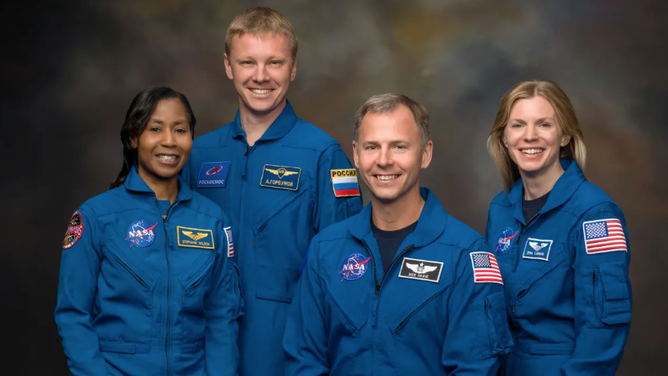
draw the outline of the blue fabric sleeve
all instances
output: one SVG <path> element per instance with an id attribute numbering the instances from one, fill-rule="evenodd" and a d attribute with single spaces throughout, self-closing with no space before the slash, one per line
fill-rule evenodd
<path id="1" fill-rule="evenodd" d="M 575 254 L 573 266 L 574 270 L 575 327 L 576 339 L 573 357 L 561 367 L 563 374 L 568 376 L 583 375 L 614 375 L 619 365 L 630 329 L 632 296 L 628 270 L 630 259 L 629 246 L 625 220 L 621 209 L 612 203 L 604 203 L 588 211 L 582 216 L 578 227 L 571 232 L 571 245 Z M 607 219 L 618 219 L 621 223 L 626 241 L 626 251 L 596 252 L 587 252 L 583 223 Z"/>
<path id="2" fill-rule="evenodd" d="M 317 179 L 317 195 L 313 221 L 316 232 L 319 232 L 328 226 L 354 215 L 361 211 L 363 204 L 361 195 L 350 197 L 336 197 L 333 189 L 330 171 L 334 169 L 351 169 L 352 167 L 347 157 L 339 145 L 336 144 L 329 147 L 321 156 L 318 164 Z"/>
<path id="3" fill-rule="evenodd" d="M 243 309 L 239 281 L 238 271 L 231 257 L 228 257 L 228 240 L 222 224 L 218 229 L 218 238 L 225 240 L 220 242 L 217 252 L 213 277 L 213 284 L 210 294 L 206 297 L 205 304 L 206 325 L 205 344 L 204 348 L 205 354 L 206 372 L 208 376 L 238 375 L 238 368 L 240 356 L 237 342 L 239 330 L 238 325 L 238 320 L 243 314 Z"/>
<path id="4" fill-rule="evenodd" d="M 305 267 L 298 283 L 287 320 L 283 343 L 286 354 L 286 374 L 291 376 L 306 375 L 310 376 L 321 375 L 328 375 L 330 371 L 329 365 L 326 357 L 327 345 L 326 323 L 327 319 L 324 306 L 325 300 L 325 293 L 318 275 L 318 269 L 317 252 L 313 252 L 314 243 L 312 242 L 309 252 L 309 256 Z"/>
<path id="5" fill-rule="evenodd" d="M 444 342 L 441 360 L 448 375 L 496 375 L 500 365 L 500 356 L 509 352 L 512 345 L 511 335 L 507 323 L 503 285 L 496 283 L 475 283 L 470 252 L 490 252 L 484 240 L 480 239 L 473 244 L 470 248 L 452 256 L 460 258 L 453 263 L 457 269 L 452 271 L 457 277 L 453 286 L 448 306 L 448 328 Z"/>
<path id="6" fill-rule="evenodd" d="M 97 292 L 97 280 L 100 269 L 101 253 L 101 248 L 97 241 L 96 235 L 99 230 L 96 226 L 95 220 L 97 216 L 84 205 L 78 209 L 82 217 L 83 229 L 81 236 L 71 247 L 62 250 L 60 269 L 57 304 L 55 312 L 55 318 L 62 344 L 71 373 L 76 376 L 81 375 L 104 375 L 108 374 L 107 364 L 99 349 L 99 339 L 92 325 L 93 321 L 92 313 Z"/>

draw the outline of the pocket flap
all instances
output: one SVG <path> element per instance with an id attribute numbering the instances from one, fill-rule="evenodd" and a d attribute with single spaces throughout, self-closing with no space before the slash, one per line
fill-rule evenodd
<path id="1" fill-rule="evenodd" d="M 134 354 L 136 351 L 135 343 L 129 342 L 124 342 L 106 341 L 100 340 L 99 344 L 99 348 L 101 352 L 107 352 L 129 354 Z"/>
<path id="2" fill-rule="evenodd" d="M 267 289 L 258 289 L 255 296 L 259 299 L 290 303 L 292 302 L 292 296 L 286 293 Z"/>
<path id="3" fill-rule="evenodd" d="M 507 322 L 505 298 L 503 292 L 498 292 L 490 295 L 485 298 L 485 311 L 486 315 L 489 340 L 492 354 L 508 353 L 510 348 L 513 344 L 513 342 Z"/>
<path id="4" fill-rule="evenodd" d="M 606 263 L 601 265 L 598 269 L 601 281 L 603 293 L 603 309 L 601 321 L 609 325 L 630 323 L 631 319 L 631 294 L 626 276 L 626 265 L 623 263 Z"/>

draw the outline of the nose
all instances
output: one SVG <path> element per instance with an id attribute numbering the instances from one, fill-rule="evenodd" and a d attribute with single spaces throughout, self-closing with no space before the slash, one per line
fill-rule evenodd
<path id="1" fill-rule="evenodd" d="M 172 147 L 176 145 L 174 133 L 170 130 L 166 130 L 162 133 L 161 144 L 163 146 L 168 147 Z"/>
<path id="2" fill-rule="evenodd" d="M 255 73 L 252 79 L 256 82 L 263 82 L 268 80 L 269 78 L 266 65 L 264 64 L 257 64 L 256 67 Z"/>
<path id="3" fill-rule="evenodd" d="M 382 149 L 381 149 L 377 163 L 379 167 L 386 167 L 391 165 L 392 164 L 392 160 L 389 148 L 384 148 Z"/>
<path id="4" fill-rule="evenodd" d="M 533 125 L 529 125 L 525 127 L 525 131 L 524 135 L 525 141 L 532 141 L 537 139 L 537 131 L 536 126 Z"/>

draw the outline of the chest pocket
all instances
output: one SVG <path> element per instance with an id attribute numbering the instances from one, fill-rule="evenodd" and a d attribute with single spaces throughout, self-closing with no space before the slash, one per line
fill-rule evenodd
<path id="1" fill-rule="evenodd" d="M 449 276 L 445 276 L 446 272 L 444 270 L 440 283 L 432 283 L 430 282 L 398 278 L 392 281 L 392 286 L 388 285 L 386 290 L 381 292 L 384 300 L 383 309 L 394 314 L 389 314 L 387 322 L 390 330 L 395 334 L 401 332 L 409 323 L 413 322 L 417 325 L 425 324 L 434 330 L 438 330 L 440 326 L 439 321 L 446 321 L 441 318 L 444 311 L 441 304 L 433 301 L 440 300 L 452 285 L 452 281 L 449 280 Z M 393 299 L 387 295 L 398 296 L 398 294 L 404 295 L 404 299 Z M 443 331 L 447 328 L 443 325 Z"/>
<path id="2" fill-rule="evenodd" d="M 336 332 L 342 330 L 355 336 L 366 323 L 370 314 L 370 310 L 377 298 L 374 294 L 373 267 L 368 261 L 366 272 L 358 279 L 350 280 L 342 278 L 341 269 L 341 262 L 335 257 L 329 257 L 321 262 L 321 271 L 320 280 L 327 295 L 327 299 L 331 301 L 330 320 L 330 333 L 336 337 Z"/>
<path id="3" fill-rule="evenodd" d="M 564 278 L 555 279 L 551 277 L 568 266 L 568 259 L 563 245 L 559 244 L 553 249 L 548 261 L 533 259 L 521 259 L 517 274 L 523 275 L 515 284 L 511 291 L 511 296 L 517 305 L 521 305 L 528 296 L 535 295 L 538 290 L 543 294 L 549 290 L 550 282 L 556 291 L 562 291 L 564 284 Z M 545 299 L 549 299 L 549 296 L 542 296 L 543 305 L 545 303 Z"/>
<path id="4" fill-rule="evenodd" d="M 276 203 L 268 207 L 253 225 L 253 243 L 249 248 L 253 252 L 256 266 L 255 274 L 258 287 L 257 298 L 290 303 L 299 275 L 299 269 L 303 259 L 310 240 L 314 234 L 311 218 L 311 206 L 309 200 L 309 190 L 300 187 L 299 191 L 272 192 L 269 196 L 277 199 Z"/>
<path id="5" fill-rule="evenodd" d="M 203 305 L 203 299 L 210 290 L 212 284 L 213 266 L 215 263 L 215 253 L 212 251 L 203 253 L 191 266 L 188 271 L 179 279 L 183 289 L 182 300 L 182 304 L 187 307 L 193 305 L 198 308 Z"/>

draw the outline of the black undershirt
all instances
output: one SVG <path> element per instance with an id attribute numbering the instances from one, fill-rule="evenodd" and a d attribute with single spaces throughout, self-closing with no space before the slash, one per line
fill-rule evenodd
<path id="1" fill-rule="evenodd" d="M 544 195 L 536 199 L 532 200 L 526 200 L 523 196 L 522 201 L 522 208 L 524 217 L 526 222 L 529 222 L 542 208 L 545 204 L 549 196 L 550 192 L 549 192 Z"/>
<path id="2" fill-rule="evenodd" d="M 408 235 L 414 231 L 417 225 L 417 221 L 406 227 L 398 230 L 390 231 L 385 231 L 376 227 L 372 219 L 371 222 L 373 235 L 376 240 L 377 241 L 385 273 L 387 272 L 395 256 L 397 251 L 401 244 Z"/>

